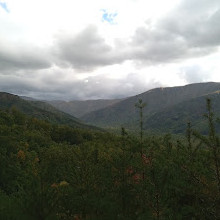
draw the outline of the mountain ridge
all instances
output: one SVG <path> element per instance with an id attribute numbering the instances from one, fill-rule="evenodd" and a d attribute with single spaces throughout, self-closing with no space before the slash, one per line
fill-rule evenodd
<path id="1" fill-rule="evenodd" d="M 78 119 L 72 116 L 71 120 L 74 120 L 76 124 L 84 123 L 104 128 L 119 128 L 122 126 L 129 129 L 137 129 L 139 117 L 138 109 L 134 106 L 141 98 L 143 102 L 147 104 L 143 110 L 144 118 L 144 129 L 149 130 L 153 130 L 162 132 L 169 131 L 173 133 L 184 132 L 185 126 L 190 115 L 194 124 L 202 129 L 203 120 L 201 116 L 206 110 L 205 101 L 209 96 L 216 102 L 215 106 L 219 106 L 220 110 L 220 99 L 218 98 L 220 93 L 220 82 L 208 82 L 206 83 L 201 83 L 189 84 L 184 86 L 155 88 L 140 94 L 122 99 L 104 100 L 106 99 L 79 101 L 68 101 L 70 102 L 62 101 L 36 101 L 29 98 L 25 97 L 25 101 L 34 106 L 41 109 L 40 111 L 46 111 L 43 116 L 47 116 L 48 111 L 54 114 L 58 111 L 60 119 L 65 118 L 65 123 L 69 123 L 68 119 L 70 116 L 68 114 L 70 110 L 73 116 L 73 111 L 78 112 L 82 115 Z M 62 107 L 63 103 L 71 103 L 73 104 L 68 106 L 69 110 L 65 109 L 60 110 L 62 113 L 54 107 L 59 103 Z M 2 93 L 2 97 L 7 97 L 9 102 L 12 97 L 8 97 L 8 93 Z M 220 117 L 220 113 L 218 109 L 214 109 Z M 57 103 L 51 106 L 50 102 Z M 195 113 L 200 114 L 199 118 Z M 14 99 L 18 99 L 17 95 Z M 63 112 L 67 112 L 68 111 L 67 115 Z"/>
<path id="2" fill-rule="evenodd" d="M 92 128 L 92 126 L 87 125 L 82 122 L 78 119 L 72 116 L 58 110 L 52 106 L 46 103 L 41 101 L 31 100 L 25 100 L 16 95 L 4 92 L 0 92 L 0 108 L 6 110 L 6 109 L 10 109 L 14 107 L 23 113 L 31 117 L 35 117 L 39 119 L 46 120 L 53 123 L 71 125 L 69 126 L 75 127 L 79 127 Z"/>
<path id="3" fill-rule="evenodd" d="M 123 99 L 99 99 L 95 100 L 81 100 L 63 101 L 61 100 L 45 101 L 50 104 L 56 108 L 73 116 L 77 117 L 81 117 L 86 114 L 90 112 L 98 110 L 104 108 L 108 106 L 114 105 L 114 104 L 119 102 Z"/>
<path id="4" fill-rule="evenodd" d="M 209 94 L 220 90 L 220 83 L 212 82 L 206 83 L 199 83 L 182 86 L 175 87 L 157 88 L 150 90 L 135 96 L 130 97 L 110 107 L 107 107 L 103 109 L 89 113 L 80 118 L 87 123 L 103 127 L 122 126 L 128 126 L 138 120 L 138 111 L 135 107 L 135 103 L 140 99 L 148 105 L 144 109 L 144 115 L 149 116 L 157 112 L 162 109 L 173 106 L 177 104 L 200 96 Z"/>

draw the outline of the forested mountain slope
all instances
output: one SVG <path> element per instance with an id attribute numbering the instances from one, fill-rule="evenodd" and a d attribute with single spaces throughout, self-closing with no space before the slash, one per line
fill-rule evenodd
<path id="1" fill-rule="evenodd" d="M 189 126 L 187 130 L 187 138 L 173 139 L 171 135 L 159 136 L 143 136 L 143 140 L 138 136 L 131 136 L 123 130 L 121 136 L 105 132 L 101 132 L 55 124 L 27 116 L 15 109 L 5 110 L 0 110 L 0 220 L 6 220 L 10 219 L 17 220 L 50 220 L 79 219 L 83 220 L 144 219 L 205 219 L 209 220 L 220 219 L 220 178 L 219 173 L 220 139 L 215 131 L 213 123 L 206 123 L 209 132 L 207 136 L 198 133 L 194 133 Z M 215 121 L 209 108 L 210 121 Z M 9 95 L 11 101 L 15 98 Z"/>
<path id="2" fill-rule="evenodd" d="M 81 119 L 88 123 L 95 125 L 106 127 L 117 126 L 132 126 L 137 123 L 138 115 L 139 117 L 138 111 L 135 107 L 135 103 L 141 98 L 147 105 L 144 109 L 144 115 L 148 118 L 158 112 L 160 112 L 164 109 L 170 108 L 185 101 L 212 93 L 220 90 L 220 83 L 208 82 L 210 83 L 202 83 L 192 84 L 184 86 L 163 88 L 159 88 L 153 89 L 139 95 L 128 98 L 109 107 L 96 111 L 84 115 Z"/>
<path id="3" fill-rule="evenodd" d="M 27 115 L 38 118 L 39 119 L 46 120 L 53 123 L 63 124 L 67 124 L 73 127 L 89 127 L 81 122 L 80 120 L 72 116 L 58 110 L 52 106 L 46 103 L 39 101 L 31 101 L 25 100 L 15 95 L 3 92 L 0 92 L 0 109 L 6 109 L 15 108 L 19 110 Z"/>
<path id="4" fill-rule="evenodd" d="M 206 124 L 207 119 L 204 116 L 206 112 L 206 99 L 210 99 L 214 113 L 216 117 L 220 117 L 220 95 L 219 91 L 214 93 L 198 97 L 182 102 L 171 107 L 166 108 L 154 114 L 149 117 L 144 119 L 144 123 L 143 128 L 146 130 L 150 130 L 159 132 L 182 133 L 186 132 L 187 122 L 191 122 L 192 127 L 203 133 L 207 133 L 207 128 Z M 220 128 L 218 124 L 216 128 L 219 132 Z"/>

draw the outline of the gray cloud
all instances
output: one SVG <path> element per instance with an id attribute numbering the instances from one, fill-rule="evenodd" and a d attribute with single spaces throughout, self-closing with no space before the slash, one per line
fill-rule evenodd
<path id="1" fill-rule="evenodd" d="M 161 29 L 150 30 L 143 27 L 138 29 L 137 30 L 133 39 L 133 41 L 131 47 L 133 47 L 133 58 L 136 60 L 144 61 L 149 63 L 149 64 L 153 63 L 168 62 L 178 58 L 181 56 L 185 55 L 185 51 L 187 50 L 187 46 L 185 41 L 184 39 L 180 37 L 176 37 L 176 35 L 169 32 L 165 30 Z"/>
<path id="2" fill-rule="evenodd" d="M 69 67 L 75 69 L 79 72 L 81 71 L 86 72 L 92 71 L 99 67 L 122 63 L 127 60 L 133 60 L 137 63 L 150 64 L 164 63 L 202 56 L 215 52 L 220 44 L 220 26 L 218 25 L 220 18 L 220 4 L 219 0 L 184 0 L 181 4 L 167 15 L 161 19 L 155 24 L 146 23 L 146 27 L 138 27 L 130 42 L 122 42 L 115 40 L 114 47 L 107 44 L 104 38 L 99 35 L 97 26 L 91 25 L 87 27 L 76 35 L 70 35 L 63 33 L 56 37 L 53 48 L 49 48 L 47 52 L 36 48 L 30 48 L 29 50 L 27 45 L 12 45 L 8 42 L 0 42 L 0 71 L 23 69 L 39 69 L 48 68 L 54 63 L 59 66 L 64 68 Z"/>
<path id="3" fill-rule="evenodd" d="M 207 0 L 184 0 L 181 4 L 162 19 L 158 20 L 156 24 L 146 23 L 146 27 L 138 27 L 130 42 L 120 42 L 115 39 L 115 46 L 113 47 L 109 46 L 101 36 L 100 36 L 96 27 L 91 25 L 75 36 L 65 36 L 58 38 L 55 45 L 58 65 L 62 65 L 69 66 L 80 71 L 91 71 L 101 66 L 104 66 L 121 63 L 127 60 L 133 60 L 137 63 L 142 63 L 145 65 L 172 62 L 196 57 L 205 56 L 214 52 L 215 52 L 220 44 L 220 26 L 217 24 L 220 19 L 220 2 L 216 0 L 211 1 Z"/>
<path id="4" fill-rule="evenodd" d="M 55 73 L 48 74 L 38 73 L 43 77 L 37 77 L 37 74 L 30 76 L 29 78 L 18 75 L 10 75 L 0 76 L 0 90 L 15 94 L 27 96 L 39 99 L 44 99 L 49 100 L 53 99 L 72 100 L 80 100 L 105 98 L 121 98 L 131 96 L 145 91 L 152 88 L 157 87 L 162 85 L 157 82 L 152 82 L 148 83 L 143 81 L 141 77 L 134 73 L 128 74 L 127 78 L 121 79 L 113 79 L 109 78 L 105 75 L 91 76 L 84 80 L 75 79 L 69 80 L 62 78 L 62 71 L 53 72 Z"/>
<path id="5" fill-rule="evenodd" d="M 91 97 L 94 99 L 101 98 L 122 98 L 138 94 L 146 91 L 147 90 L 161 85 L 160 83 L 156 82 L 152 82 L 148 83 L 144 81 L 143 80 L 138 74 L 134 73 L 129 73 L 126 78 L 120 79 L 113 79 L 109 78 L 105 75 L 90 77 L 88 77 L 86 82 L 81 83 L 81 85 L 76 86 L 78 91 L 76 92 L 82 96 L 78 98 L 80 99 L 89 99 L 87 98 Z"/>
<path id="6" fill-rule="evenodd" d="M 63 33 L 56 37 L 53 48 L 42 49 L 24 44 L 14 44 L 0 38 L 0 90 L 13 93 L 43 99 L 79 99 L 114 98 L 125 97 L 138 94 L 152 88 L 162 86 L 157 82 L 146 83 L 135 73 L 129 74 L 123 79 L 118 80 L 109 78 L 108 74 L 88 77 L 86 81 L 74 78 L 74 72 L 89 72 L 103 66 L 122 63 L 127 60 L 134 60 L 135 63 L 146 65 L 158 64 L 179 61 L 193 57 L 205 56 L 216 51 L 220 45 L 220 4 L 219 0 L 182 0 L 181 4 L 162 19 L 158 20 L 155 24 L 148 23 L 144 26 L 138 28 L 129 42 L 125 42 L 115 41 L 113 46 L 108 45 L 104 38 L 99 35 L 97 27 L 91 25 L 77 34 L 72 36 Z M 208 73 L 203 71 L 199 66 L 189 66 L 181 69 L 179 76 L 184 79 L 189 83 L 200 82 L 204 81 L 208 79 Z M 72 77 L 66 74 L 67 68 L 74 69 Z M 60 72 L 51 68 L 54 64 L 60 67 Z"/>
<path id="7" fill-rule="evenodd" d="M 57 39 L 56 51 L 56 55 L 57 55 L 59 59 L 58 64 L 70 66 L 75 69 L 83 71 L 91 71 L 97 67 L 109 65 L 122 62 L 126 59 L 124 58 L 121 53 L 118 53 L 118 49 L 116 52 L 111 46 L 110 47 L 100 35 L 99 37 L 98 31 L 96 27 L 91 25 L 75 36 L 63 36 Z"/>
<path id="8" fill-rule="evenodd" d="M 7 72 L 18 70 L 29 70 L 50 68 L 51 64 L 49 60 L 49 54 L 45 51 L 41 49 L 32 47 L 28 48 L 28 45 L 23 45 L 13 44 L 11 43 L 0 39 L 0 71 L 9 73 Z"/>
<path id="9" fill-rule="evenodd" d="M 170 32 L 174 33 L 178 36 L 182 36 L 188 43 L 190 47 L 209 47 L 218 46 L 220 43 L 220 28 L 219 24 L 220 16 L 220 2 L 217 0 L 208 1 L 210 0 L 184 0 L 177 10 L 173 11 L 165 20 L 161 22 L 161 26 Z"/>
<path id="10" fill-rule="evenodd" d="M 155 63 L 168 62 L 202 56 L 215 52 L 220 44 L 220 26 L 218 25 L 220 18 L 220 2 L 216 0 L 211 1 L 207 0 L 184 0 L 177 9 L 174 10 L 168 15 L 156 23 L 152 25 L 148 23 L 146 27 L 138 28 L 132 40 L 131 46 L 133 49 L 133 58 L 146 63 Z"/>

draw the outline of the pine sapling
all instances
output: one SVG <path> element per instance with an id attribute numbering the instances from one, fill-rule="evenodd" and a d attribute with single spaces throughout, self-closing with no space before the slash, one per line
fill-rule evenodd
<path id="1" fill-rule="evenodd" d="M 140 122 L 140 134 L 141 150 L 141 155 L 143 152 L 142 146 L 143 142 L 143 110 L 146 105 L 146 103 L 143 103 L 142 99 L 140 99 L 139 98 L 138 103 L 135 104 L 135 107 L 139 109 L 139 113 L 140 119 L 139 118 Z"/>
<path id="2" fill-rule="evenodd" d="M 220 193 L 220 175 L 219 160 L 220 160 L 219 156 L 219 152 L 220 142 L 219 138 L 216 134 L 214 122 L 214 114 L 212 111 L 211 100 L 209 99 L 207 99 L 207 114 L 204 116 L 208 119 L 209 129 L 209 140 L 210 146 L 212 150 L 213 158 L 215 166 L 216 179 L 217 181 L 219 193 Z"/>

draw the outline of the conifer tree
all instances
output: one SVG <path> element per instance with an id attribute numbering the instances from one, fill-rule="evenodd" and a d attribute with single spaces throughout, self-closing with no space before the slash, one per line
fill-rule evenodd
<path id="1" fill-rule="evenodd" d="M 140 119 L 139 118 L 140 126 L 140 134 L 141 150 L 141 155 L 143 152 L 142 146 L 143 142 L 143 110 L 146 105 L 146 103 L 143 103 L 142 99 L 139 99 L 137 103 L 136 102 L 135 107 L 139 109 L 139 113 Z"/>

